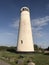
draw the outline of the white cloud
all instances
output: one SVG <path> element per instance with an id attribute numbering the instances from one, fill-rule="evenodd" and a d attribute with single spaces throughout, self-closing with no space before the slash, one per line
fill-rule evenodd
<path id="1" fill-rule="evenodd" d="M 19 24 L 19 20 L 17 20 L 13 22 L 10 26 L 16 28 L 18 28 Z"/>
<path id="2" fill-rule="evenodd" d="M 32 29 L 35 31 L 39 31 L 43 29 L 43 26 L 46 26 L 48 24 L 49 20 L 49 16 L 46 16 L 42 18 L 34 19 L 32 21 Z"/>
<path id="3" fill-rule="evenodd" d="M 47 25 L 49 20 L 49 16 L 46 16 L 42 18 L 34 19 L 32 21 L 32 25 L 34 26 L 38 26 L 38 27 L 42 26 L 40 27 Z"/>
<path id="4" fill-rule="evenodd" d="M 40 30 L 39 32 L 35 32 L 35 36 L 38 38 L 42 37 L 43 35 Z"/>
<path id="5" fill-rule="evenodd" d="M 16 45 L 16 41 L 17 37 L 16 39 L 16 34 L 12 32 L 3 32 L 1 33 L 0 34 L 0 45 L 3 46 L 12 46 Z"/>
<path id="6" fill-rule="evenodd" d="M 32 30 L 37 31 L 43 30 L 42 29 L 42 27 L 32 27 Z"/>
<path id="7" fill-rule="evenodd" d="M 16 34 L 8 32 L 3 32 L 5 33 L 0 33 L 0 35 L 7 36 L 14 36 Z"/>
<path id="8" fill-rule="evenodd" d="M 49 4 L 47 4 L 46 7 L 46 9 L 49 9 Z"/>
<path id="9" fill-rule="evenodd" d="M 8 33 L 3 33 L 7 35 L 13 36 L 16 34 L 12 33 L 6 32 Z"/>
<path id="10" fill-rule="evenodd" d="M 34 37 L 35 36 L 39 38 L 42 36 L 43 36 L 43 30 L 42 32 L 43 26 L 46 26 L 48 24 L 49 20 L 49 16 L 46 16 L 42 18 L 34 19 L 32 21 L 32 29 L 34 33 Z"/>

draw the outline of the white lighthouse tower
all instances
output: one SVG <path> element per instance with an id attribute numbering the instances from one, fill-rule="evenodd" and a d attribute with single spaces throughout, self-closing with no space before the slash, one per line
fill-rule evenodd
<path id="1" fill-rule="evenodd" d="M 22 7 L 20 13 L 21 11 L 20 17 L 19 30 L 18 36 L 17 49 L 18 52 L 34 52 L 34 47 L 32 35 L 31 25 L 30 18 L 30 11 L 28 7 Z"/>

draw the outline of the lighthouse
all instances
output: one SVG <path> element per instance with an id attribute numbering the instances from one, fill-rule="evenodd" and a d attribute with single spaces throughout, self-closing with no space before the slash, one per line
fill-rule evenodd
<path id="1" fill-rule="evenodd" d="M 28 7 L 22 7 L 20 11 L 20 15 L 19 26 L 18 36 L 17 45 L 17 52 L 34 52 L 34 47 L 33 38 L 31 26 L 30 15 L 30 11 Z"/>

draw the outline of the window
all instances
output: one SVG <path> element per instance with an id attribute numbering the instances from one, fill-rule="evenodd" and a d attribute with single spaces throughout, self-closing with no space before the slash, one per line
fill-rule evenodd
<path id="1" fill-rule="evenodd" d="M 23 12 L 25 10 L 23 7 Z"/>
<path id="2" fill-rule="evenodd" d="M 23 8 L 23 11 L 30 11 L 26 8 Z"/>
<path id="3" fill-rule="evenodd" d="M 22 45 L 23 44 L 23 40 L 21 40 Z"/>

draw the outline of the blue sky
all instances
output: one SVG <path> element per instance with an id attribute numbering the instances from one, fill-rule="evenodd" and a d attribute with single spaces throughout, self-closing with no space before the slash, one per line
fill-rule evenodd
<path id="1" fill-rule="evenodd" d="M 16 46 L 17 44 L 18 31 L 20 16 L 20 11 L 21 7 L 26 6 L 30 8 L 30 12 L 31 20 L 32 28 L 33 36 L 34 44 L 38 44 L 39 46 L 44 47 L 44 48 L 49 46 L 49 0 L 0 0 L 0 47 L 2 45 L 6 46 L 4 45 L 9 46 Z"/>

